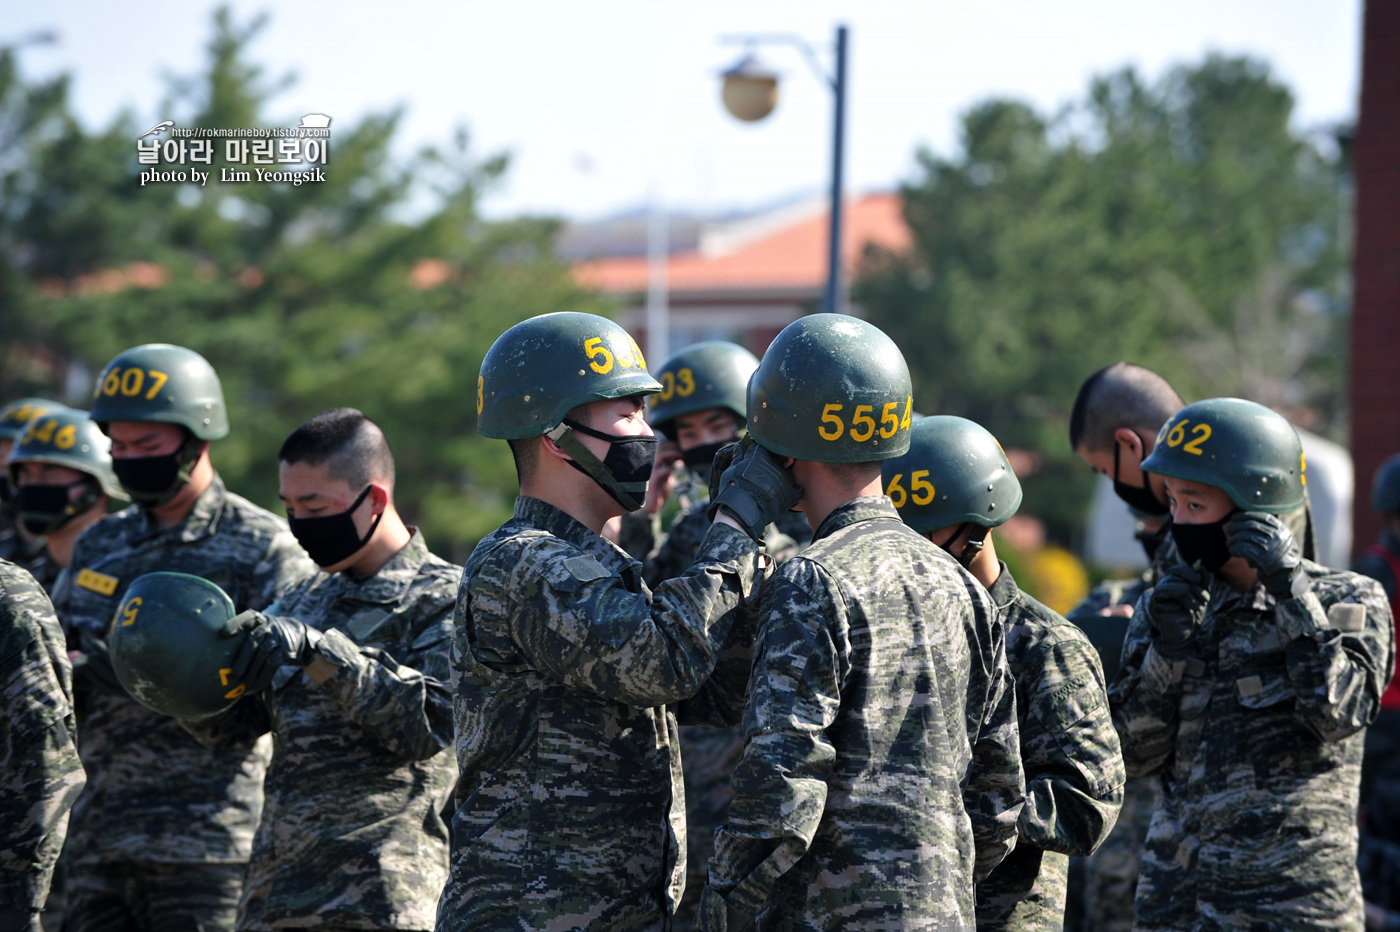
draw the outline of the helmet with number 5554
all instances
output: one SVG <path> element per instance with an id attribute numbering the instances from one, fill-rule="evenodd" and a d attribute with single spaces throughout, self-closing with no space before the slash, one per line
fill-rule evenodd
<path id="1" fill-rule="evenodd" d="M 515 325 L 497 338 L 484 357 L 476 387 L 476 404 L 479 432 L 485 437 L 510 440 L 542 435 L 557 427 L 572 408 L 587 403 L 661 391 L 661 385 L 648 374 L 641 349 L 623 328 L 604 317 L 580 312 L 560 312 L 534 317 Z"/>
<path id="2" fill-rule="evenodd" d="M 1237 398 L 1213 398 L 1190 404 L 1171 417 L 1159 431 L 1153 453 L 1143 461 L 1142 468 L 1148 472 L 1223 489 L 1235 505 L 1245 511 L 1285 514 L 1301 508 L 1305 502 L 1305 460 L 1297 433 L 1285 418 L 1261 404 Z"/>
<path id="3" fill-rule="evenodd" d="M 1022 488 L 1000 444 L 990 432 L 976 422 L 957 416 L 930 416 L 912 423 L 909 451 L 902 456 L 883 462 L 882 483 L 904 522 L 922 535 L 968 522 L 985 528 L 998 527 L 1016 513 L 1022 501 Z"/>
<path id="4" fill-rule="evenodd" d="M 178 424 L 185 427 L 199 440 L 216 440 L 227 436 L 229 429 L 226 406 L 218 377 L 210 363 L 199 354 L 186 348 L 167 344 L 145 344 L 125 351 L 113 359 L 99 375 L 89 417 L 105 430 L 109 422 L 153 422 Z"/>
<path id="5" fill-rule="evenodd" d="M 773 341 L 748 384 L 747 405 L 749 431 L 758 443 L 775 454 L 814 462 L 841 463 L 874 462 L 900 456 L 908 450 L 913 413 L 911 381 L 904 358 L 892 340 L 875 326 L 859 319 L 840 314 L 822 313 L 803 317 L 787 326 Z"/>

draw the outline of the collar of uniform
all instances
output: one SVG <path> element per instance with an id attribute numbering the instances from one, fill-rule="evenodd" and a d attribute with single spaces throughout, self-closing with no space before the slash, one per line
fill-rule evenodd
<path id="1" fill-rule="evenodd" d="M 887 497 L 882 495 L 855 498 L 834 509 L 824 520 L 813 536 L 814 541 L 824 538 L 849 525 L 863 521 L 874 520 L 886 518 L 899 521 L 898 512 Z"/>
<path id="2" fill-rule="evenodd" d="M 517 498 L 514 511 L 515 517 L 540 530 L 546 531 L 597 558 L 604 566 L 615 570 L 625 577 L 628 572 L 638 572 L 642 565 L 610 541 L 590 529 L 555 506 L 534 498 L 522 495 Z"/>
<path id="3" fill-rule="evenodd" d="M 166 535 L 182 542 L 192 542 L 212 535 L 217 532 L 218 522 L 223 512 L 227 496 L 227 490 L 221 478 L 216 472 L 207 488 L 195 501 L 190 511 L 182 522 L 167 528 L 158 527 L 152 522 L 149 513 L 141 511 L 145 529 L 140 539 L 148 539 Z"/>
<path id="4" fill-rule="evenodd" d="M 410 541 L 370 578 L 358 580 L 343 572 L 334 574 L 317 593 L 319 597 L 375 604 L 396 604 L 401 601 L 429 556 L 429 552 L 419 528 L 411 527 Z"/>
<path id="5" fill-rule="evenodd" d="M 1017 600 L 1020 596 L 1021 592 L 1015 580 L 1004 561 L 999 561 L 1000 569 L 1000 574 L 988 591 L 998 609 L 1005 609 Z"/>

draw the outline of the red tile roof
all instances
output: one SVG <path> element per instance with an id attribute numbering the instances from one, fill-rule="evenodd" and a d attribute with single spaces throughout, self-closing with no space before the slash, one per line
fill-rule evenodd
<path id="1" fill-rule="evenodd" d="M 723 255 L 707 256 L 695 251 L 672 254 L 668 264 L 668 288 L 673 293 L 691 291 L 770 290 L 787 289 L 819 291 L 825 282 L 828 229 L 828 212 L 824 211 L 752 240 Z M 848 276 L 869 242 L 893 251 L 905 251 L 911 244 L 910 234 L 901 214 L 901 201 L 897 193 L 867 195 L 847 202 L 843 219 L 842 256 Z M 645 257 L 604 258 L 576 264 L 574 274 L 583 285 L 607 292 L 619 293 L 644 292 L 647 286 L 647 261 Z"/>

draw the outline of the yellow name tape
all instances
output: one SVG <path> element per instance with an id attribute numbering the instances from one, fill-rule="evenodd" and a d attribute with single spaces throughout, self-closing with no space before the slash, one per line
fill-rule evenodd
<path id="1" fill-rule="evenodd" d="M 78 574 L 75 581 L 77 586 L 81 587 L 105 596 L 113 595 L 119 583 L 118 578 L 97 572 L 90 569 L 83 569 Z"/>

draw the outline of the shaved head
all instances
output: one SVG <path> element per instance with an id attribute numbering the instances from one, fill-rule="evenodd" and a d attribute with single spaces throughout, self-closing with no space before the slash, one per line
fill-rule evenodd
<path id="1" fill-rule="evenodd" d="M 316 415 L 300 426 L 284 441 L 278 455 L 280 461 L 287 464 L 306 463 L 314 466 L 326 464 L 328 477 L 344 481 L 354 490 L 362 489 L 372 481 L 381 482 L 392 491 L 395 478 L 395 466 L 388 442 L 379 426 L 355 408 L 334 408 Z"/>
<path id="2" fill-rule="evenodd" d="M 1097 452 L 1113 449 L 1115 430 L 1125 428 L 1137 431 L 1150 441 L 1166 421 L 1184 406 L 1185 402 L 1165 378 L 1148 368 L 1129 362 L 1117 362 L 1094 373 L 1082 385 L 1075 401 L 1070 420 L 1071 449 Z"/>

